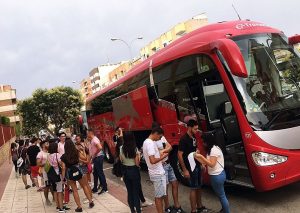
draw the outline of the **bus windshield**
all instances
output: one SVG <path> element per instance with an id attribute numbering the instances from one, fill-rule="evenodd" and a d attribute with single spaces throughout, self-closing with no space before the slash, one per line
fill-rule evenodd
<path id="1" fill-rule="evenodd" d="M 286 128 L 300 124 L 300 60 L 298 51 L 292 46 L 288 45 L 286 37 L 282 34 L 256 34 L 236 37 L 232 38 L 239 47 L 245 62 L 248 74 L 247 78 L 232 76 L 242 99 L 248 121 L 253 126 L 258 126 L 263 130 Z M 279 125 L 275 128 L 274 124 L 285 123 L 284 127 Z M 292 125 L 285 125 L 289 123 Z"/>

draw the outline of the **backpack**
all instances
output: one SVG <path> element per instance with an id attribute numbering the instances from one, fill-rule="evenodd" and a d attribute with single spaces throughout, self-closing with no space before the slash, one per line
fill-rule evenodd
<path id="1" fill-rule="evenodd" d="M 82 174 L 81 170 L 80 170 L 78 165 L 76 164 L 77 165 L 72 165 L 68 170 L 68 177 L 70 180 L 77 181 L 81 179 L 82 179 L 83 174 Z"/>
<path id="2" fill-rule="evenodd" d="M 60 182 L 61 180 L 60 173 L 60 171 L 58 175 L 57 172 L 56 172 L 54 167 L 50 165 L 50 164 L 49 162 L 50 167 L 47 173 L 48 178 L 49 182 L 53 183 Z M 57 156 L 57 155 L 56 153 L 56 157 L 58 168 L 59 166 Z"/>

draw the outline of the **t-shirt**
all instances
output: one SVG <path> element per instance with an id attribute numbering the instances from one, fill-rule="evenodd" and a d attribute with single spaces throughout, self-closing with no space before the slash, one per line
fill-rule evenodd
<path id="1" fill-rule="evenodd" d="M 192 139 L 186 132 L 186 134 L 182 136 L 179 142 L 179 144 L 178 151 L 182 151 L 183 153 L 183 159 L 186 167 L 191 174 L 191 168 L 188 159 L 188 155 L 191 153 L 196 151 L 197 147 L 197 140 L 193 137 Z M 200 167 L 200 164 L 197 160 L 196 163 L 196 167 Z"/>
<path id="2" fill-rule="evenodd" d="M 148 138 L 148 139 L 145 140 L 143 146 L 143 154 L 148 168 L 149 176 L 157 176 L 165 174 L 165 171 L 162 165 L 162 163 L 161 161 L 155 164 L 151 164 L 149 156 L 153 156 L 156 158 L 160 158 L 160 154 L 158 149 L 157 146 L 154 141 Z"/>
<path id="3" fill-rule="evenodd" d="M 48 155 L 48 153 L 43 151 L 40 151 L 37 156 L 36 159 L 42 160 L 41 161 L 42 165 L 44 165 L 46 163 Z"/>
<path id="4" fill-rule="evenodd" d="M 166 146 L 167 141 L 165 137 L 163 135 L 162 138 L 158 141 L 155 142 L 159 150 L 163 150 L 164 148 L 164 143 Z M 162 162 L 164 162 L 168 160 L 168 157 L 167 157 L 163 159 Z"/>
<path id="5" fill-rule="evenodd" d="M 103 151 L 101 150 L 97 153 L 97 149 L 98 151 L 97 145 L 100 144 L 100 141 L 95 135 L 91 141 L 91 145 L 89 147 L 89 152 L 91 157 L 96 157 L 103 155 Z M 97 154 L 97 155 L 95 156 L 96 152 Z"/>
<path id="6" fill-rule="evenodd" d="M 50 154 L 49 157 L 49 164 L 54 168 L 58 175 L 59 169 L 59 164 L 61 161 L 61 155 L 58 153 L 52 153 L 54 154 Z"/>
<path id="7" fill-rule="evenodd" d="M 62 155 L 65 153 L 64 144 L 64 143 L 59 142 L 58 145 L 58 153 Z"/>
<path id="8" fill-rule="evenodd" d="M 63 154 L 60 159 L 61 159 L 61 161 L 65 164 L 67 168 L 71 168 L 70 167 L 79 163 L 79 159 L 76 159 L 78 160 L 73 163 L 69 163 L 66 158 L 66 156 L 67 155 Z"/>
<path id="9" fill-rule="evenodd" d="M 120 156 L 122 159 L 122 164 L 126 166 L 133 166 L 137 165 L 135 163 L 135 158 L 128 158 L 124 155 L 123 150 L 123 146 L 121 146 L 120 149 Z M 138 149 L 136 149 L 136 153 L 137 155 L 139 154 Z"/>
<path id="10" fill-rule="evenodd" d="M 30 164 L 30 166 L 37 166 L 36 158 L 39 152 L 40 152 L 40 148 L 36 145 L 33 145 L 29 147 L 27 151 L 27 154 L 29 158 Z"/>
<path id="11" fill-rule="evenodd" d="M 206 155 L 208 156 L 208 158 L 211 156 L 217 157 L 217 160 L 216 165 L 212 168 L 208 166 L 208 174 L 211 175 L 219 175 L 224 169 L 224 159 L 223 154 L 220 148 L 219 147 L 214 145 L 211 150 L 210 155 Z"/>

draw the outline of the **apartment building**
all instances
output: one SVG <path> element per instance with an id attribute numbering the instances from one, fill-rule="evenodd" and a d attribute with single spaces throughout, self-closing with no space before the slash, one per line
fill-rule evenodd
<path id="1" fill-rule="evenodd" d="M 0 116 L 4 116 L 9 118 L 10 120 L 11 125 L 14 125 L 19 123 L 20 121 L 20 119 L 18 115 L 16 114 L 17 106 L 16 89 L 14 89 L 9 85 L 0 85 Z"/>
<path id="2" fill-rule="evenodd" d="M 165 47 L 177 39 L 183 36 L 183 35 L 192 31 L 208 24 L 208 19 L 205 13 L 204 13 L 197 15 L 186 21 L 179 23 L 166 32 L 162 34 L 156 39 L 147 44 L 145 47 L 141 48 L 140 53 L 142 59 L 145 59 L 157 52 L 159 50 Z"/>

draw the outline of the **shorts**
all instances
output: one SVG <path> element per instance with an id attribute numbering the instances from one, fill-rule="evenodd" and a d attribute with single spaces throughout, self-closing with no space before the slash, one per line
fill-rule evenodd
<path id="1" fill-rule="evenodd" d="M 81 164 L 83 165 L 79 165 L 80 170 L 81 170 L 83 175 L 89 174 L 88 173 L 88 168 L 86 164 Z"/>
<path id="2" fill-rule="evenodd" d="M 29 166 L 24 163 L 21 165 L 22 166 L 18 168 L 20 176 L 21 175 L 30 175 L 30 171 Z"/>
<path id="3" fill-rule="evenodd" d="M 165 163 L 167 164 L 163 164 L 163 167 L 165 171 L 166 179 L 166 184 L 170 184 L 169 183 L 177 180 L 176 176 L 175 175 L 174 171 L 172 167 L 169 163 Z"/>
<path id="4" fill-rule="evenodd" d="M 166 179 L 166 175 L 164 174 L 162 175 L 154 176 L 150 176 L 150 180 L 153 182 L 154 188 L 154 192 L 155 198 L 160 198 L 166 196 L 166 188 L 167 184 Z"/>
<path id="5" fill-rule="evenodd" d="M 54 192 L 63 192 L 63 184 L 61 180 L 60 182 L 52 183 L 51 182 L 51 187 Z"/>
<path id="6" fill-rule="evenodd" d="M 32 178 L 37 178 L 39 175 L 39 166 L 30 166 L 30 169 Z"/>
<path id="7" fill-rule="evenodd" d="M 202 185 L 202 181 L 201 168 L 197 167 L 196 166 L 193 172 L 190 171 L 190 181 L 189 179 L 190 184 L 190 188 L 193 189 L 201 189 Z"/>

